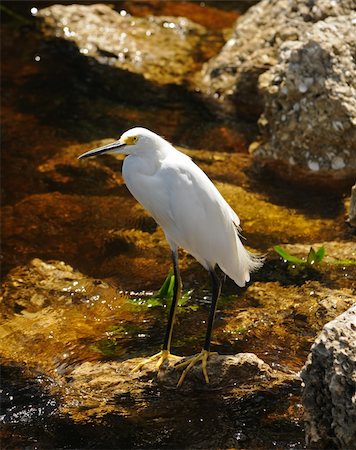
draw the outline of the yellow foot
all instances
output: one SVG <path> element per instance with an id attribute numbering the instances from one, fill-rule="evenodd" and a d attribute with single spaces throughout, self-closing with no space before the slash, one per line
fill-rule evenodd
<path id="1" fill-rule="evenodd" d="M 200 360 L 202 363 L 202 369 L 205 380 L 208 385 L 209 383 L 209 379 L 207 371 L 207 362 L 210 355 L 217 355 L 216 351 L 211 353 L 206 350 L 202 350 L 199 354 L 195 355 L 183 362 L 175 365 L 175 368 L 179 368 L 186 367 L 182 373 L 179 379 L 177 386 L 181 386 L 185 379 L 187 374 L 193 366 L 197 364 Z"/>
<path id="2" fill-rule="evenodd" d="M 158 370 L 159 370 L 163 363 L 170 358 L 176 359 L 178 360 L 182 359 L 179 356 L 173 355 L 167 350 L 161 350 L 160 352 L 146 359 L 137 365 L 132 369 L 132 372 L 140 371 L 143 367 L 151 362 L 156 361 L 157 361 L 156 368 Z"/>

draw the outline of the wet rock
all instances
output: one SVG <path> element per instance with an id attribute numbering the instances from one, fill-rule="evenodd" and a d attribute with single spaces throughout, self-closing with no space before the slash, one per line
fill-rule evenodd
<path id="1" fill-rule="evenodd" d="M 209 1 L 208 3 L 188 2 L 158 2 L 150 0 L 138 3 L 129 1 L 124 2 L 123 7 L 131 14 L 135 16 L 147 16 L 151 15 L 160 16 L 166 16 L 185 17 L 210 29 L 214 29 L 221 30 L 225 28 L 230 28 L 239 16 L 241 11 L 249 7 L 244 0 L 238 5 L 234 4 L 230 11 L 223 8 L 219 8 L 219 2 L 215 2 Z"/>
<path id="2" fill-rule="evenodd" d="M 44 368 L 52 374 L 61 371 L 71 370 L 78 360 L 97 360 L 101 355 L 131 358 L 132 352 L 154 353 L 160 346 L 167 317 L 167 309 L 146 307 L 144 301 L 130 302 L 109 282 L 90 278 L 60 261 L 44 261 L 35 258 L 30 264 L 16 268 L 11 271 L 3 284 L 3 294 L 0 300 L 0 313 L 4 323 L 0 330 L 0 352 L 6 359 L 13 359 Z M 229 343 L 227 348 L 250 353 L 252 349 L 269 364 L 278 362 L 297 371 L 300 364 L 299 352 L 304 348 L 309 351 L 309 345 L 324 324 L 346 310 L 355 301 L 349 289 L 328 289 L 317 281 L 311 281 L 299 286 L 284 286 L 276 282 L 256 282 L 244 292 L 238 294 L 235 299 L 220 299 L 214 336 L 217 341 Z M 205 321 L 207 313 L 204 309 L 191 311 L 180 307 L 178 311 L 178 322 L 175 328 L 174 344 L 181 354 L 193 353 L 187 342 L 192 339 L 197 343 L 192 347 L 198 351 L 206 326 Z M 217 364 L 215 379 L 219 380 L 226 373 L 220 366 L 221 360 L 211 358 L 211 365 Z M 278 355 L 277 348 L 284 348 L 283 356 Z M 249 365 L 249 358 L 242 360 L 245 368 Z M 172 384 L 176 375 L 170 373 L 169 379 Z M 199 304 L 199 298 L 194 297 L 193 304 Z M 153 363 L 146 369 L 152 374 Z M 132 294 L 137 297 L 144 294 Z"/>
<path id="3" fill-rule="evenodd" d="M 199 393 L 206 392 L 222 391 L 227 396 L 244 396 L 243 392 L 257 392 L 267 388 L 272 389 L 284 383 L 298 380 L 298 376 L 289 374 L 274 370 L 253 354 L 248 353 L 236 355 L 210 357 L 208 364 L 208 371 L 211 382 L 207 385 L 203 380 L 200 365 L 193 367 L 182 386 L 177 389 L 177 384 L 181 371 L 165 364 L 158 372 L 154 361 L 138 372 L 132 372 L 136 364 L 142 361 L 142 357 L 119 362 L 85 362 L 70 372 L 70 382 L 67 386 L 65 399 L 61 406 L 61 413 L 70 414 L 76 420 L 85 420 L 115 411 L 127 415 L 134 405 L 139 403 L 144 415 L 150 405 L 144 399 L 145 391 L 158 392 L 160 396 L 164 397 L 167 390 L 177 392 L 181 398 L 180 402 L 184 404 L 189 396 L 196 397 Z M 163 402 L 158 400 L 157 408 L 161 408 Z M 105 397 L 105 403 L 99 400 Z"/>
<path id="4" fill-rule="evenodd" d="M 353 181 L 356 168 L 356 85 L 354 76 L 355 68 L 353 60 L 356 54 L 355 37 L 356 13 L 329 19 L 310 25 L 298 41 L 286 41 L 279 47 L 279 61 L 259 78 L 259 89 L 263 96 L 265 108 L 259 122 L 265 142 L 252 154 L 259 164 L 265 164 L 284 177 L 296 181 L 303 180 L 310 183 L 327 185 L 334 184 L 347 184 Z"/>
<path id="5" fill-rule="evenodd" d="M 232 34 L 219 54 L 211 59 L 203 68 L 201 76 L 197 80 L 197 85 L 203 96 L 215 113 L 220 112 L 223 116 L 233 117 L 237 114 L 258 118 L 264 109 L 265 101 L 258 88 L 259 76 L 276 64 L 279 57 L 280 47 L 286 42 L 297 42 L 303 39 L 306 32 L 313 24 L 330 16 L 346 15 L 351 13 L 355 7 L 353 1 L 333 2 L 321 0 L 308 1 L 284 0 L 272 1 L 264 0 L 251 7 L 245 14 L 236 21 Z"/>
<path id="6" fill-rule="evenodd" d="M 314 343 L 306 364 L 301 374 L 304 382 L 303 402 L 305 410 L 306 438 L 308 448 L 354 448 L 356 440 L 356 400 L 354 396 L 356 385 L 356 304 L 339 316 L 325 325 L 321 333 Z"/>
<path id="7" fill-rule="evenodd" d="M 28 265 L 18 267 L 9 273 L 2 285 L 2 294 L 0 298 L 0 314 L 2 324 L 0 328 L 0 356 L 8 361 L 13 361 L 35 368 L 52 376 L 65 373 L 81 360 L 89 361 L 100 358 L 100 353 L 94 349 L 95 343 L 111 327 L 122 321 L 129 322 L 133 319 L 139 324 L 151 316 L 147 308 L 135 309 L 133 305 L 126 302 L 127 297 L 114 286 L 105 281 L 89 277 L 61 261 L 43 261 L 35 258 Z M 125 349 L 118 351 L 123 356 L 129 346 Z M 124 336 L 122 342 L 124 348 L 127 343 Z M 141 333 L 146 328 L 142 324 Z"/>
<path id="8" fill-rule="evenodd" d="M 139 372 L 132 372 L 135 366 L 142 361 L 141 357 L 120 362 L 98 363 L 84 363 L 76 368 L 71 373 L 71 392 L 81 389 L 85 386 L 93 395 L 93 390 L 98 390 L 109 393 L 111 389 L 110 397 L 114 398 L 120 395 L 123 396 L 136 391 L 141 392 L 149 386 L 157 385 L 162 389 L 177 390 L 177 383 L 182 369 L 175 369 L 173 363 L 169 366 L 165 364 L 158 372 L 155 362 L 150 363 Z M 280 382 L 299 378 L 295 375 L 285 374 L 273 369 L 252 353 L 244 353 L 237 355 L 227 355 L 211 356 L 208 363 L 208 371 L 211 382 L 207 385 L 204 381 L 200 364 L 192 368 L 181 388 L 179 388 L 180 392 L 205 391 L 220 389 L 231 390 L 242 386 L 246 387 L 255 384 L 267 385 L 267 383 Z M 87 407 L 84 400 L 81 407 Z"/>
<path id="9" fill-rule="evenodd" d="M 253 353 L 242 353 L 235 355 L 212 355 L 209 359 L 208 365 L 209 385 L 205 384 L 200 363 L 192 367 L 183 384 L 181 389 L 212 389 L 235 386 L 243 383 L 255 381 L 265 381 L 279 378 L 276 372 Z M 180 376 L 183 369 L 175 369 L 173 365 L 158 373 L 158 382 L 163 384 L 165 387 L 176 388 Z M 177 363 L 184 361 L 184 357 L 181 361 L 177 361 Z"/>
<path id="10" fill-rule="evenodd" d="M 170 264 L 168 248 L 160 228 L 150 228 L 152 222 L 148 222 L 148 216 L 127 191 L 117 189 L 115 195 L 108 196 L 64 194 L 57 192 L 29 196 L 15 205 L 5 207 L 2 214 L 3 232 L 7 238 L 2 249 L 6 257 L 6 269 L 26 263 L 35 257 L 50 259 L 57 257 L 94 276 L 117 276 L 120 285 L 128 287 L 135 278 L 139 276 L 143 286 L 152 285 L 152 272 L 163 280 Z M 69 187 L 67 183 L 63 187 L 65 191 Z M 94 164 L 90 167 L 98 167 Z"/>
<path id="11" fill-rule="evenodd" d="M 248 288 L 244 294 L 239 296 L 234 304 L 230 304 L 228 309 L 224 310 L 222 314 L 226 321 L 218 331 L 221 340 L 226 340 L 231 345 L 236 345 L 240 351 L 246 351 L 253 348 L 256 354 L 261 357 L 273 367 L 281 367 L 300 371 L 302 359 L 300 355 L 304 354 L 306 358 L 312 343 L 316 335 L 328 321 L 332 320 L 351 306 L 354 302 L 354 297 L 352 289 L 333 289 L 327 288 L 319 281 L 305 281 L 302 285 L 284 285 L 278 282 L 263 282 L 256 281 Z M 276 358 L 277 353 L 283 353 L 280 357 Z"/>
<path id="12" fill-rule="evenodd" d="M 273 404 L 277 405 L 298 381 L 293 371 L 300 368 L 300 352 L 309 349 L 309 343 L 325 323 L 346 309 L 354 299 L 346 290 L 327 289 L 317 282 L 308 283 L 301 287 L 285 287 L 277 283 L 254 283 L 227 309 L 218 311 L 214 339 L 214 348 L 229 341 L 229 348 L 243 352 L 233 356 L 212 356 L 207 367 L 211 382 L 209 387 L 202 382 L 201 366 L 196 366 L 188 376 L 182 389 L 176 390 L 179 371 L 165 367 L 157 373 L 154 362 L 135 374 L 130 371 L 142 358 L 132 358 L 132 354 L 149 355 L 159 348 L 160 339 L 150 337 L 157 328 L 163 334 L 162 322 L 167 317 L 144 307 L 135 307 L 107 283 L 89 278 L 61 262 L 45 262 L 37 259 L 27 266 L 14 269 L 6 279 L 0 304 L 2 323 L 0 327 L 0 352 L 4 360 L 25 364 L 27 368 L 52 379 L 45 395 L 59 399 L 58 414 L 76 424 L 86 423 L 108 427 L 120 417 L 130 417 L 135 423 L 136 417 L 144 417 L 150 424 L 158 417 L 170 428 L 174 417 L 175 430 L 186 429 L 186 417 L 203 419 L 207 437 L 211 431 L 210 415 L 201 411 L 201 395 L 209 395 L 218 410 L 230 410 L 232 415 L 241 401 L 245 411 L 248 406 L 254 410 L 254 399 L 258 398 L 258 407 L 266 409 L 265 395 L 273 395 Z M 189 330 L 195 329 L 194 339 L 199 340 L 197 323 L 201 323 L 199 310 L 179 319 L 175 331 L 174 345 L 182 334 L 179 323 L 187 321 Z M 175 414 L 165 415 L 173 404 L 187 413 L 181 419 Z M 242 353 L 256 351 L 267 363 L 250 353 Z M 218 419 L 220 428 L 225 419 L 224 415 Z M 149 430 L 142 430 L 142 436 L 149 436 Z M 252 439 L 245 427 L 246 440 Z M 155 349 L 149 346 L 147 340 L 154 342 Z"/>
<path id="13" fill-rule="evenodd" d="M 124 11 L 118 12 L 104 4 L 88 5 L 54 5 L 39 11 L 37 16 L 40 20 L 42 30 L 47 38 L 61 40 L 67 50 L 72 50 L 72 55 L 84 64 L 83 69 L 87 74 L 85 78 L 95 75 L 101 80 L 104 89 L 117 98 L 141 103 L 145 100 L 156 102 L 169 94 L 171 102 L 183 94 L 177 87 L 184 85 L 201 66 L 203 61 L 211 58 L 214 47 L 218 50 L 222 44 L 222 37 L 217 33 L 210 32 L 204 27 L 182 17 L 159 16 L 137 17 L 131 16 Z"/>
<path id="14" fill-rule="evenodd" d="M 253 414 L 254 422 L 259 418 L 259 430 L 268 429 L 268 415 L 272 413 L 278 422 L 283 419 L 282 409 L 288 408 L 291 396 L 286 393 L 296 391 L 299 382 L 296 378 L 271 369 L 249 353 L 249 367 L 241 362 L 245 356 L 241 354 L 238 360 L 235 356 L 228 357 L 236 362 L 230 374 L 239 375 L 240 379 L 225 378 L 227 386 L 210 389 L 198 382 L 180 389 L 168 388 L 162 383 L 157 383 L 154 377 L 146 373 L 132 374 L 133 360 L 94 363 L 88 362 L 79 365 L 61 381 L 55 379 L 48 385 L 46 396 L 58 399 L 46 423 L 50 425 L 52 446 L 62 440 L 58 434 L 66 433 L 66 442 L 73 440 L 73 435 L 87 446 L 95 444 L 95 448 L 110 448 L 114 445 L 118 448 L 146 447 L 150 442 L 155 449 L 162 444 L 162 440 L 171 448 L 176 445 L 183 448 L 194 444 L 194 448 L 219 448 L 222 442 L 229 442 L 229 447 L 236 438 L 236 427 L 243 429 L 244 441 L 250 442 L 255 447 L 267 438 L 257 433 L 245 411 Z M 33 394 L 32 405 L 39 400 Z M 248 427 L 239 422 L 241 416 Z M 297 431 L 288 425 L 289 431 Z"/>
<path id="15" fill-rule="evenodd" d="M 97 438 L 90 433 L 86 435 L 83 427 L 97 430 L 103 442 L 95 445 L 99 448 L 108 448 L 108 439 L 123 447 L 123 436 L 133 439 L 138 447 L 147 447 L 147 442 L 160 443 L 162 426 L 166 431 L 164 440 L 170 448 L 175 441 L 185 448 L 189 444 L 199 448 L 206 448 L 206 439 L 210 440 L 210 447 L 219 448 L 222 439 L 231 442 L 236 431 L 236 419 L 241 417 L 240 411 L 253 411 L 253 422 L 260 416 L 259 427 L 267 427 L 270 422 L 269 413 L 281 419 L 291 400 L 289 393 L 298 390 L 299 381 L 295 374 L 273 369 L 252 353 L 216 357 L 212 355 L 208 365 L 211 384 L 207 386 L 202 381 L 201 366 L 194 368 L 181 389 L 175 389 L 179 371 L 164 366 L 160 372 L 156 371 L 154 361 L 140 372 L 132 373 L 132 369 L 142 358 L 132 358 L 132 354 L 148 355 L 152 353 L 142 341 L 142 332 L 159 327 L 162 320 L 156 310 L 157 323 L 149 309 L 136 307 L 109 285 L 98 280 L 91 279 L 59 261 L 46 262 L 35 259 L 30 265 L 12 270 L 6 280 L 0 304 L 0 355 L 11 380 L 11 373 L 18 374 L 18 366 L 26 366 L 25 380 L 21 380 L 22 385 L 40 384 L 31 394 L 32 419 L 28 419 L 25 425 L 50 427 L 52 431 L 50 435 L 57 447 L 64 429 L 67 441 L 80 434 L 81 443 Z M 128 324 L 136 325 L 140 331 L 133 347 L 133 338 L 118 338 L 119 327 L 129 330 Z M 106 337 L 113 344 L 116 335 L 116 353 L 98 353 L 98 340 Z M 57 400 L 52 405 L 49 417 L 37 419 L 36 404 L 40 409 L 48 398 Z M 238 424 L 244 431 L 245 439 L 256 446 L 259 440 L 249 426 Z M 10 401 L 5 404 L 7 425 L 17 420 L 11 411 L 21 414 Z M 202 404 L 211 406 L 202 408 Z"/>
<path id="16" fill-rule="evenodd" d="M 71 296 L 74 293 L 81 293 L 85 292 L 83 285 L 83 279 L 85 283 L 85 276 L 75 270 L 70 266 L 61 261 L 45 262 L 36 258 L 27 266 L 17 268 L 8 278 L 3 285 L 3 293 L 1 297 L 1 310 L 3 315 L 6 309 L 6 315 L 9 317 L 24 310 L 31 313 L 36 312 L 50 305 L 54 307 L 58 301 L 58 306 L 65 303 L 65 297 Z M 22 290 L 22 296 L 18 294 Z"/>

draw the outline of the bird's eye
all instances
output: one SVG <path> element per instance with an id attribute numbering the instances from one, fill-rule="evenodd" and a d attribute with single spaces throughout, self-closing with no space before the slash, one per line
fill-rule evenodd
<path id="1" fill-rule="evenodd" d="M 127 145 L 132 145 L 136 144 L 138 140 L 138 136 L 127 136 L 123 138 L 124 143 Z"/>

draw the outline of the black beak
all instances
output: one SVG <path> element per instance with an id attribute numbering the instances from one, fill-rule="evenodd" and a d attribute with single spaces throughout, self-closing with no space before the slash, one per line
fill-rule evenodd
<path id="1" fill-rule="evenodd" d="M 78 159 L 87 158 L 87 157 L 96 156 L 117 149 L 126 145 L 127 144 L 122 143 L 119 141 L 115 141 L 115 142 L 89 151 L 84 153 L 78 157 Z"/>

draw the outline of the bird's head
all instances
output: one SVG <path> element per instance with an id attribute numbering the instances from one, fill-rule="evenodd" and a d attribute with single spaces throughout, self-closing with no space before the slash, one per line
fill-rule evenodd
<path id="1" fill-rule="evenodd" d="M 154 145 L 157 140 L 162 139 L 151 131 L 147 129 L 139 127 L 135 127 L 125 132 L 118 140 L 111 143 L 86 152 L 78 157 L 78 159 L 101 155 L 106 153 L 130 155 L 131 154 L 137 154 Z"/>

